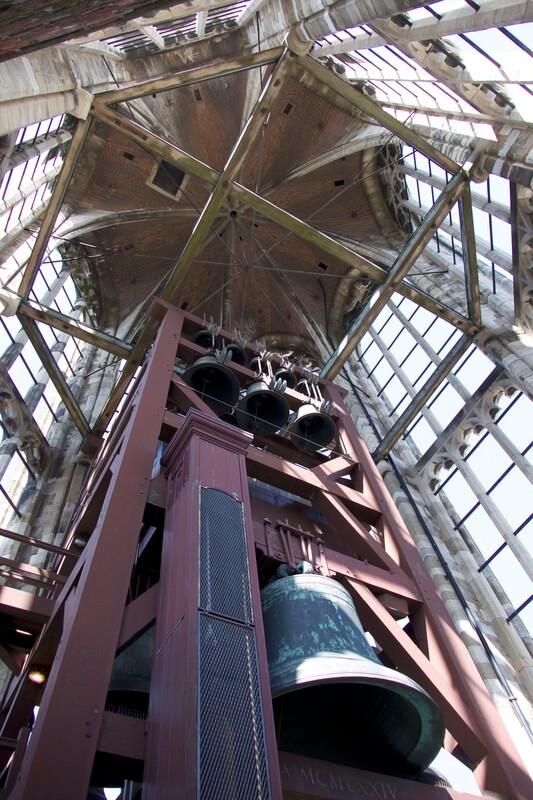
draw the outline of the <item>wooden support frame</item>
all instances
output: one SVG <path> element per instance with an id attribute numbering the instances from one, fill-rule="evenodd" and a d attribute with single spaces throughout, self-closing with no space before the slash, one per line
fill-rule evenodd
<path id="1" fill-rule="evenodd" d="M 231 189 L 230 195 L 270 220 L 353 268 L 381 283 L 387 278 L 387 271 L 329 236 L 235 181 Z M 95 101 L 91 109 L 93 116 L 114 128 L 186 172 L 194 175 L 211 187 L 220 178 L 220 173 L 152 132 L 100 103 Z M 464 332 L 475 334 L 478 328 L 467 318 L 413 286 L 402 284 L 398 288 L 399 292 L 428 310 L 447 320 Z"/>
<path id="2" fill-rule="evenodd" d="M 214 222 L 219 209 L 230 192 L 234 182 L 249 153 L 250 149 L 261 130 L 269 110 L 279 94 L 289 70 L 294 54 L 285 47 L 263 90 L 231 153 L 225 166 L 200 214 L 193 231 L 181 253 L 164 289 L 163 298 L 169 302 L 175 301 L 176 291 L 201 247 Z"/>
<path id="3" fill-rule="evenodd" d="M 328 360 L 320 373 L 321 377 L 330 380 L 334 378 L 376 318 L 386 305 L 394 292 L 398 290 L 403 280 L 457 200 L 468 184 L 468 178 L 465 172 L 459 172 L 448 184 L 417 229 L 412 235 L 388 272 L 387 277 L 361 315 L 352 324 L 335 351 Z"/>
<path id="4" fill-rule="evenodd" d="M 108 682 L 120 633 L 123 610 L 152 468 L 155 444 L 162 418 L 181 322 L 179 315 L 171 310 L 164 318 L 159 337 L 160 345 L 154 352 L 132 405 L 133 410 L 121 437 L 116 441 L 114 467 L 97 527 L 77 566 L 77 571 L 67 581 L 41 638 L 64 616 L 61 651 L 49 675 L 39 717 L 23 762 L 19 778 L 10 798 L 32 797 L 45 800 L 52 794 L 59 800 L 86 795 L 101 726 Z M 102 643 L 98 626 L 81 620 L 88 615 L 93 618 L 95 613 L 104 621 L 108 636 Z M 110 568 L 113 575 L 102 583 L 102 571 Z M 78 732 L 76 736 L 66 737 L 62 735 L 67 728 Z M 57 758 L 57 745 L 59 739 L 63 742 L 61 758 Z M 80 635 L 85 644 L 80 646 Z"/>
<path id="5" fill-rule="evenodd" d="M 106 105 L 117 104 L 149 95 L 236 73 L 257 67 L 265 66 L 277 62 L 283 52 L 283 46 L 213 62 L 200 66 L 178 70 L 169 75 L 164 75 L 137 83 L 130 87 L 126 87 L 99 94 L 98 99 Z"/>
<path id="6" fill-rule="evenodd" d="M 32 320 L 40 322 L 80 340 L 106 351 L 120 358 L 127 359 L 133 348 L 131 344 L 79 322 L 56 310 L 31 300 L 19 302 L 17 313 Z"/>
<path id="7" fill-rule="evenodd" d="M 441 383 L 468 349 L 471 343 L 470 337 L 463 335 L 440 363 L 434 372 L 415 396 L 406 410 L 396 421 L 385 435 L 379 446 L 371 456 L 376 462 L 385 457 L 400 438 L 407 428 Z"/>
<path id="8" fill-rule="evenodd" d="M 39 355 L 45 368 L 61 399 L 79 431 L 84 437 L 89 431 L 89 425 L 82 412 L 73 394 L 37 326 L 35 321 L 26 317 L 21 317 L 20 322 L 29 340 Z"/>
<path id="9" fill-rule="evenodd" d="M 467 300 L 469 315 L 475 325 L 481 327 L 482 322 L 479 289 L 479 282 L 475 235 L 471 192 L 469 185 L 465 187 L 459 202 L 459 209 L 464 259 Z"/>
<path id="10" fill-rule="evenodd" d="M 409 128 L 387 112 L 378 104 L 337 75 L 310 56 L 300 57 L 300 63 L 304 69 L 356 107 L 373 118 L 382 125 L 403 140 L 425 155 L 448 172 L 455 175 L 461 169 L 458 164 L 430 144 L 414 131 Z"/>
<path id="11" fill-rule="evenodd" d="M 50 199 L 46 208 L 32 252 L 27 264 L 17 293 L 24 299 L 28 297 L 54 227 L 57 217 L 87 136 L 92 120 L 89 116 L 86 120 L 79 120 L 71 140 L 67 154 L 63 162 L 60 174 L 56 182 Z"/>

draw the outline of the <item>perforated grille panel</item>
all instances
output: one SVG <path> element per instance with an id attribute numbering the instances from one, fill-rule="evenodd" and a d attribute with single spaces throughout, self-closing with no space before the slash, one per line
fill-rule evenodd
<path id="1" fill-rule="evenodd" d="M 222 616 L 248 623 L 253 623 L 249 577 L 249 570 L 246 546 L 242 504 L 229 494 L 218 489 L 201 488 L 200 524 L 200 607 L 205 611 L 210 611 Z"/>
<path id="2" fill-rule="evenodd" d="M 198 718 L 199 740 L 199 800 L 267 800 L 270 796 L 255 636 L 253 622 L 250 578 L 242 504 L 229 494 L 220 490 L 202 487 L 200 501 L 200 527 L 199 648 L 198 658 L 199 668 Z"/>
<path id="3" fill-rule="evenodd" d="M 199 686 L 200 750 L 199 767 L 199 800 L 267 800 L 270 796 L 267 771 L 262 713 L 259 690 L 254 629 L 241 624 L 200 613 L 199 626 L 200 640 L 199 665 L 200 673 Z"/>

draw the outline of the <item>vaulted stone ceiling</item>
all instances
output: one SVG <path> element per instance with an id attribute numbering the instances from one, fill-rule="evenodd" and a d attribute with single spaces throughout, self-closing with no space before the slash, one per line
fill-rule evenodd
<path id="1" fill-rule="evenodd" d="M 124 337 L 151 295 L 163 287 L 190 236 L 211 188 L 195 176 L 173 171 L 172 165 L 124 134 L 100 121 L 93 122 L 65 200 L 69 215 L 65 236 L 82 244 L 96 289 L 95 313 L 100 327 Z M 310 319 L 336 344 L 367 298 L 374 283 L 365 275 L 257 212 L 235 197 L 229 196 L 219 209 L 192 264 L 180 281 L 177 302 L 196 314 L 213 319 L 227 330 L 240 329 L 249 340 L 266 338 L 283 346 L 298 347 L 318 356 L 316 342 L 297 305 L 305 308 Z M 381 185 L 389 173 L 376 161 L 377 148 L 331 158 L 331 151 L 354 137 L 369 124 L 353 108 L 294 63 L 237 175 L 239 183 L 331 237 L 340 237 L 355 251 L 364 244 L 391 250 L 383 229 L 400 244 L 407 238 L 388 211 Z M 150 95 L 141 105 L 120 104 L 118 110 L 218 172 L 223 171 L 248 115 L 272 68 L 253 69 Z"/>
<path id="2" fill-rule="evenodd" d="M 50 15 L 63 19 L 62 45 L 40 49 L 56 42 L 50 20 L 44 20 L 41 39 L 28 27 L 25 58 L 16 44 L 1 70 L 6 77 L 0 96 L 4 113 L 0 154 L 13 152 L 17 132 L 38 119 L 69 112 L 61 137 L 64 159 L 34 247 L 23 273 L 10 276 L 20 301 L 5 294 L 20 315 L 53 325 L 122 356 L 132 352 L 124 376 L 133 374 L 155 335 L 144 314 L 153 293 L 231 329 L 239 327 L 250 340 L 265 338 L 279 349 L 301 350 L 315 357 L 325 377 L 334 377 L 395 290 L 456 326 L 469 339 L 476 337 L 500 360 L 520 344 L 512 332 L 502 345 L 500 330 L 509 328 L 510 305 L 503 321 L 493 313 L 490 287 L 480 288 L 469 181 L 484 181 L 490 170 L 525 185 L 531 176 L 527 153 L 531 132 L 507 92 L 502 69 L 487 73 L 487 83 L 476 82 L 444 34 L 463 29 L 481 30 L 494 23 L 491 8 L 465 8 L 436 15 L 413 0 L 381 0 L 371 8 L 357 0 L 316 0 L 287 4 L 280 0 L 231 3 L 202 0 L 180 3 L 98 4 L 102 12 L 119 15 L 107 22 L 90 8 L 76 20 L 71 2 L 50 3 Z M 81 328 L 31 305 L 31 289 L 49 245 L 60 242 L 96 330 Z M 436 203 L 410 205 L 404 177 L 410 166 L 397 170 L 402 147 L 438 166 Z M 514 319 L 527 323 L 530 276 L 526 247 L 504 268 L 515 271 Z M 440 257 L 437 247 L 427 247 L 440 225 L 459 242 L 465 258 Z M 381 47 L 394 50 L 396 72 L 369 66 Z M 499 14 L 497 23 L 507 27 L 525 19 L 525 6 L 514 5 Z M 420 83 L 453 106 L 421 107 Z M 32 231 L 24 227 L 4 245 L 7 254 Z M 382 76 L 387 90 L 384 110 L 373 99 L 378 85 Z M 475 134 L 479 125 L 491 131 L 481 143 Z M 526 189 L 518 198 L 518 213 L 529 197 Z M 491 245 L 482 242 L 484 255 L 492 257 Z"/>

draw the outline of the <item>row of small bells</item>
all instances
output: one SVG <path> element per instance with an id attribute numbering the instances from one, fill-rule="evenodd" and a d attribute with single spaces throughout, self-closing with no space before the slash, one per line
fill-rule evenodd
<path id="1" fill-rule="evenodd" d="M 283 429 L 297 449 L 306 452 L 316 451 L 329 445 L 335 437 L 335 424 L 330 414 L 333 405 L 322 398 L 318 387 L 309 379 L 300 380 L 289 367 L 282 367 L 273 374 L 268 354 L 258 354 L 248 363 L 246 352 L 238 343 L 230 343 L 221 351 L 215 350 L 215 338 L 210 332 L 203 330 L 191 337 L 193 342 L 209 349 L 209 353 L 196 360 L 183 374 L 184 381 L 219 415 L 234 409 L 237 422 L 242 429 L 258 436 L 270 436 Z M 240 385 L 233 371 L 226 365 L 230 362 L 248 367 L 260 375 L 240 397 Z M 302 404 L 297 411 L 291 414 L 287 401 L 283 395 L 287 387 L 306 394 L 309 401 Z"/>

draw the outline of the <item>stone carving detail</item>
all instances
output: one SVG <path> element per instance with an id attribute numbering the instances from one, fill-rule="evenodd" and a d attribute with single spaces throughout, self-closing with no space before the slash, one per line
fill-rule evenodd
<path id="1" fill-rule="evenodd" d="M 515 267 L 515 303 L 516 323 L 529 333 L 533 333 L 533 191 L 525 186 L 516 185 L 513 189 L 514 198 L 512 202 L 515 220 L 515 237 L 513 243 L 513 259 Z"/>
<path id="2" fill-rule="evenodd" d="M 100 303 L 97 292 L 95 288 L 98 284 L 97 278 L 91 268 L 89 260 L 86 257 L 86 251 L 84 247 L 75 241 L 69 241 L 61 244 L 58 248 L 62 256 L 70 261 L 69 270 L 78 292 L 80 296 L 84 301 L 88 312 L 94 324 L 98 327 L 100 311 Z"/>
<path id="3" fill-rule="evenodd" d="M 465 457 L 470 449 L 474 446 L 489 423 L 493 422 L 502 410 L 506 398 L 512 398 L 519 390 L 510 379 L 503 379 L 487 391 L 479 407 L 466 417 L 442 446 L 431 462 L 426 467 L 426 478 L 432 491 L 436 490 L 449 471 L 457 461 Z"/>
<path id="4" fill-rule="evenodd" d="M 495 419 L 501 411 L 505 398 L 509 398 L 516 394 L 518 389 L 509 379 L 500 382 L 491 388 L 487 393 L 483 399 L 481 410 L 479 415 L 481 419 L 490 421 Z"/>
<path id="5" fill-rule="evenodd" d="M 31 468 L 41 474 L 45 465 L 40 441 L 33 427 L 31 416 L 12 390 L 0 378 L 0 416 L 3 436 L 0 446 L 3 452 L 7 452 L 10 446 L 14 444 L 20 448 Z"/>
<path id="6" fill-rule="evenodd" d="M 21 436 L 22 429 L 24 426 L 24 416 L 20 407 L 15 398 L 9 390 L 0 384 L 0 417 L 5 431 L 4 438 L 7 432 L 7 437 Z"/>
<path id="7" fill-rule="evenodd" d="M 404 203 L 409 197 L 405 174 L 398 168 L 403 165 L 402 150 L 402 145 L 391 142 L 379 149 L 377 156 L 378 177 L 388 209 L 402 231 L 410 235 L 413 229 L 408 210 L 404 207 Z"/>

